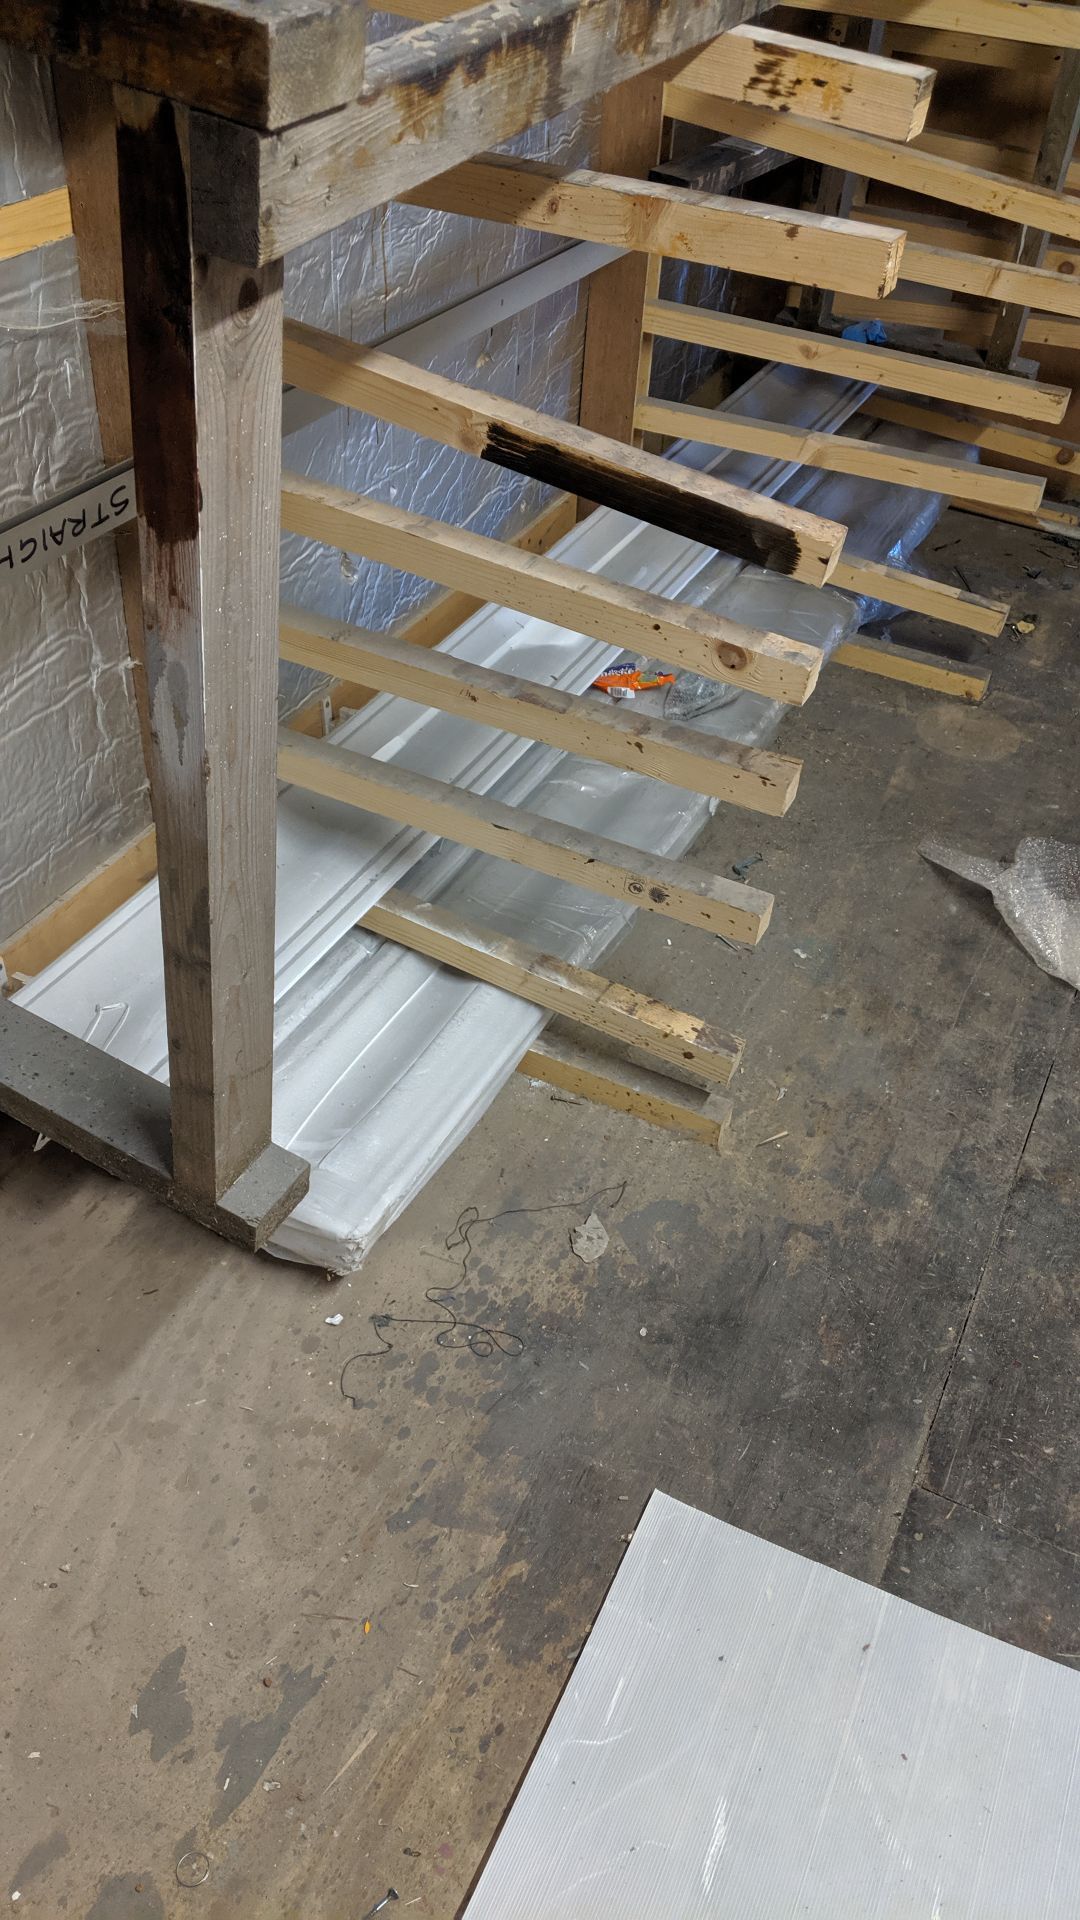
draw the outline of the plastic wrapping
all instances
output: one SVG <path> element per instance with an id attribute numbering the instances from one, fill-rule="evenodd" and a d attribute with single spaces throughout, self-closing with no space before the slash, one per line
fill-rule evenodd
<path id="1" fill-rule="evenodd" d="M 991 892 L 996 908 L 1025 949 L 1045 972 L 1067 981 L 1073 988 L 1080 988 L 1080 847 L 1046 838 L 1025 838 L 1019 843 L 1012 863 L 1003 865 L 991 859 L 969 854 L 934 841 L 926 841 L 918 851 L 931 863 Z"/>

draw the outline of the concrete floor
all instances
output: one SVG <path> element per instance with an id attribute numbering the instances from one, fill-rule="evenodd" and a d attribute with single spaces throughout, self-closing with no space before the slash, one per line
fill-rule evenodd
<path id="1" fill-rule="evenodd" d="M 800 796 L 787 822 L 722 811 L 700 851 L 718 870 L 754 851 L 779 908 L 762 949 L 741 955 L 655 917 L 643 917 L 613 970 L 747 1036 L 733 1145 L 721 1155 L 516 1081 L 350 1284 L 238 1254 L 124 1187 L 0 1123 L 0 1247 L 6 1294 L 3 1413 L 3 1876 L 20 1912 L 110 1920 L 287 1915 L 356 1920 L 393 1884 L 405 1911 L 450 1918 L 466 1894 L 654 1485 L 791 1547 L 1053 1656 L 1080 1660 L 1076 1237 L 1080 1103 L 1074 994 L 1036 969 L 980 894 L 927 868 L 914 849 L 930 831 L 1000 854 L 1026 832 L 1077 838 L 1076 552 L 996 523 L 949 515 L 926 557 L 1035 618 L 1034 632 L 967 646 L 996 665 L 991 695 L 979 710 L 834 667 L 781 740 L 807 762 Z M 430 1290 L 452 1287 L 458 1315 L 506 1336 L 442 1343 Z M 611 1236 L 597 1266 L 576 1259 L 567 1232 L 595 1206 Z M 380 1353 L 370 1314 L 397 1315 Z M 925 646 L 935 635 L 910 619 L 901 637 Z"/>

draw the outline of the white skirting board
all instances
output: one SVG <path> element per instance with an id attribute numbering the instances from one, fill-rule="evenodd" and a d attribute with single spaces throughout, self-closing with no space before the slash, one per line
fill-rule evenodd
<path id="1" fill-rule="evenodd" d="M 1080 1676 L 744 1532 L 657 1492 L 652 1497 L 466 1909 L 464 1920 L 883 1920 L 1073 1920 L 1080 1911 Z"/>

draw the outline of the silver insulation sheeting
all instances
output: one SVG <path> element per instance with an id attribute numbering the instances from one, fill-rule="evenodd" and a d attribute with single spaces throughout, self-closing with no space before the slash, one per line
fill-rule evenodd
<path id="1" fill-rule="evenodd" d="M 1062 1666 L 989 1637 L 747 1533 L 658 1492 L 653 1494 L 469 1903 L 465 1920 L 709 1920 L 843 1920 L 1073 1920 L 1080 1902 L 1080 1677 Z"/>
<path id="2" fill-rule="evenodd" d="M 4 858 L 0 870 L 0 932 L 13 933 L 148 823 L 145 777 L 130 679 L 126 632 L 113 542 L 100 541 L 38 571 L 11 579 L 2 556 L 9 542 L 0 537 L 0 624 L 3 694 L 0 704 L 0 808 L 3 818 Z M 0 262 L 0 525 L 97 473 L 103 466 L 92 380 L 79 309 L 79 287 L 74 244 L 71 239 Z M 62 187 L 64 175 L 47 74 L 32 58 L 0 44 L 0 203 Z"/>

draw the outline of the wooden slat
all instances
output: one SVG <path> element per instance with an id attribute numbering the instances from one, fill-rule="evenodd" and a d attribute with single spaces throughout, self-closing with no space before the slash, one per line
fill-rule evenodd
<path id="1" fill-rule="evenodd" d="M 582 698 L 508 674 L 486 669 L 441 652 L 427 652 L 398 639 L 331 622 L 297 608 L 283 606 L 280 631 L 281 657 L 317 671 L 364 680 L 380 690 L 587 757 L 771 815 L 784 815 L 795 797 L 801 762 L 739 745 L 686 725 L 640 716 L 625 704 L 613 705 L 602 698 Z"/>
<path id="2" fill-rule="evenodd" d="M 1056 75 L 1042 136 L 1031 175 L 1036 184 L 1056 194 L 1065 189 L 1080 127 L 1080 51 L 1066 51 Z M 1028 320 L 1028 305 L 1022 301 L 1005 305 L 998 314 L 986 353 L 987 367 L 1010 368 L 1024 336 Z M 1047 233 L 1031 226 L 1020 231 L 1015 250 L 1017 267 L 1039 268 L 1047 250 Z"/>
<path id="3" fill-rule="evenodd" d="M 485 604 L 484 599 L 459 591 L 442 591 L 393 629 L 393 637 L 421 648 L 433 648 Z M 577 503 L 572 496 L 563 495 L 530 519 L 522 529 L 508 537 L 507 543 L 528 552 L 545 553 L 577 523 Z M 325 731 L 323 699 L 329 699 L 332 715 L 336 720 L 342 708 L 359 709 L 376 696 L 373 689 L 352 681 L 336 681 L 288 718 L 288 725 L 320 737 Z"/>
<path id="4" fill-rule="evenodd" d="M 545 164 L 484 153 L 401 197 L 410 203 L 539 231 L 777 278 L 799 277 L 843 290 L 885 294 L 897 283 L 903 234 L 874 224 L 848 221 L 584 169 L 569 171 Z"/>
<path id="5" fill-rule="evenodd" d="M 915 146 L 760 108 L 718 100 L 673 82 L 665 90 L 666 110 L 673 116 L 699 126 L 753 141 L 760 141 L 807 160 L 838 167 L 889 185 L 1074 239 L 1080 239 L 1080 202 L 1014 178 L 958 162 Z"/>
<path id="6" fill-rule="evenodd" d="M 906 486 L 1035 512 L 1041 500 L 1045 482 L 1011 471 L 942 457 L 938 453 L 909 450 L 853 435 L 797 428 L 682 403 L 649 400 L 636 407 L 636 423 L 644 430 L 751 453 L 760 453 L 828 471 L 850 474 L 887 484 Z"/>
<path id="7" fill-rule="evenodd" d="M 640 1118 L 656 1127 L 689 1136 L 717 1149 L 730 1128 L 733 1104 L 727 1096 L 683 1084 L 662 1073 L 652 1072 L 567 1039 L 546 1033 L 539 1037 L 517 1065 L 517 1073 L 593 1104 Z"/>
<path id="8" fill-rule="evenodd" d="M 824 578 L 825 561 L 837 543 L 831 534 L 824 539 L 804 515 L 801 523 L 792 520 L 791 510 L 711 476 L 702 475 L 509 400 L 502 399 L 311 327 L 289 322 L 285 330 L 285 374 L 294 385 L 434 439 L 469 454 L 655 524 L 679 536 L 721 548 L 798 577 Z"/>
<path id="9" fill-rule="evenodd" d="M 911 56 L 934 63 L 944 62 L 986 66 L 1005 70 L 1022 69 L 1027 73 L 1038 72 L 1051 73 L 1060 61 L 1060 49 L 1027 45 L 1019 38 L 1009 40 L 968 32 L 963 33 L 909 26 L 906 21 L 893 20 L 888 27 L 888 45 L 891 52 Z M 1023 20 L 1017 19 L 1017 33 L 1023 32 Z"/>
<path id="10" fill-rule="evenodd" d="M 907 239 L 903 257 L 904 280 L 991 300 L 1016 302 L 1049 313 L 1080 319 L 1080 283 L 1045 265 L 1025 265 L 978 252 L 982 236 L 970 235 L 973 247 L 969 250 L 959 245 L 945 249 Z"/>
<path id="11" fill-rule="evenodd" d="M 832 584 L 845 589 L 992 637 L 1001 632 L 1009 615 L 1008 605 L 881 563 L 851 558 L 841 558 Z"/>
<path id="12" fill-rule="evenodd" d="M 1055 0 L 839 0 L 829 0 L 830 10 L 840 14 L 889 21 L 901 20 L 905 28 L 933 28 L 955 33 L 1001 38 L 1009 42 L 1021 39 L 1033 45 L 1057 48 L 1080 48 L 1080 15 L 1074 6 Z M 818 0 L 784 0 L 799 10 L 820 11 Z"/>
<path id="13" fill-rule="evenodd" d="M 677 72 L 680 83 L 722 98 L 766 106 L 907 141 L 919 134 L 926 122 L 935 70 L 824 41 L 808 39 L 747 22 L 714 40 Z"/>
<path id="14" fill-rule="evenodd" d="M 64 187 L 0 206 L 0 260 L 5 260 L 42 246 L 51 244 L 70 235 L 72 229 L 68 188 Z"/>
<path id="15" fill-rule="evenodd" d="M 0 945 L 0 962 L 10 981 L 30 978 L 52 962 L 131 897 L 156 871 L 156 838 L 152 827 L 124 846 L 88 876 L 66 892 L 46 910 Z"/>
<path id="16" fill-rule="evenodd" d="M 365 929 L 593 1030 L 721 1085 L 729 1082 L 740 1062 L 743 1042 L 699 1019 L 597 974 L 574 966 L 518 940 L 483 929 L 451 913 L 393 889 L 360 923 Z"/>
<path id="17" fill-rule="evenodd" d="M 989 453 L 1043 467 L 1050 473 L 1068 478 L 1080 477 L 1080 443 L 1067 442 L 1006 423 L 989 422 L 904 402 L 889 394 L 873 394 L 863 405 L 862 411 L 872 417 L 983 449 Z"/>
<path id="18" fill-rule="evenodd" d="M 65 0 L 3 0 L 3 37 L 97 75 L 101 80 L 147 91 L 258 128 L 281 126 L 344 104 L 359 92 L 364 72 L 366 8 L 350 0 L 199 0 L 101 0 L 72 6 Z"/>
<path id="19" fill-rule="evenodd" d="M 981 408 L 1057 424 L 1065 416 L 1072 390 L 878 346 L 874 346 L 675 302 L 657 300 L 647 305 L 644 323 L 659 335 L 795 366 L 806 367 L 848 379 L 870 381 L 889 388 L 947 399 Z"/>
<path id="20" fill-rule="evenodd" d="M 754 946 L 764 934 L 772 909 L 772 897 L 683 862 L 654 856 L 392 764 L 382 762 L 282 729 L 279 734 L 278 773 L 282 780 L 408 826 L 682 922 Z"/>
<path id="21" fill-rule="evenodd" d="M 931 691 L 959 698 L 973 704 L 979 703 L 985 695 L 991 677 L 989 669 L 970 666 L 964 663 L 945 661 L 931 654 L 885 642 L 859 637 L 840 645 L 832 657 L 837 664 Z"/>
<path id="22" fill-rule="evenodd" d="M 142 555 L 151 717 L 150 786 L 158 840 L 173 1129 L 173 1171 L 178 1184 L 203 1201 L 214 1203 L 270 1143 L 276 824 L 274 736 L 277 683 L 278 534 L 273 511 L 280 476 L 282 279 L 280 263 L 256 273 L 194 255 L 189 236 L 186 115 L 167 100 L 121 92 L 117 141 L 134 453 Z"/>
<path id="23" fill-rule="evenodd" d="M 757 633 L 697 608 L 683 606 L 542 557 L 520 553 L 494 540 L 294 475 L 288 475 L 281 501 L 285 530 L 507 605 L 629 651 L 644 654 L 798 704 L 810 697 L 821 660 L 816 650 L 777 635 Z"/>
<path id="24" fill-rule="evenodd" d="M 458 163 L 694 47 L 754 12 L 756 0 L 665 0 L 661 7 L 630 0 L 492 0 L 456 18 L 402 32 L 368 49 L 360 96 L 338 111 L 263 139 L 210 114 L 201 118 L 197 148 L 197 236 L 204 250 L 252 263 L 275 258 Z"/>

